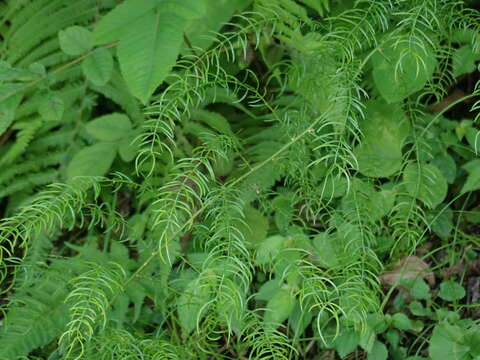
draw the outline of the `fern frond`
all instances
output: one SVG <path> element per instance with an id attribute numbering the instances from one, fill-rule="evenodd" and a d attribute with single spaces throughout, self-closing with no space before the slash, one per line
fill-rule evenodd
<path id="1" fill-rule="evenodd" d="M 73 289 L 66 298 L 66 302 L 70 304 L 70 321 L 68 322 L 66 331 L 60 336 L 59 342 L 61 351 L 64 355 L 65 359 L 82 359 L 85 352 L 85 348 L 90 341 L 98 324 L 101 329 L 105 328 L 107 320 L 107 313 L 110 303 L 111 298 L 121 291 L 125 276 L 125 271 L 119 264 L 111 263 L 108 268 L 95 264 L 91 264 L 92 269 L 81 275 L 73 279 L 71 282 Z"/>
<path id="2" fill-rule="evenodd" d="M 63 270 L 55 269 L 51 271 L 37 268 L 36 278 L 24 283 L 23 287 L 18 288 L 16 294 L 11 297 L 11 301 L 5 322 L 0 331 L 0 359 L 15 359 L 21 356 L 26 356 L 33 350 L 51 342 L 62 332 L 68 321 L 68 306 L 63 302 L 68 293 L 67 286 L 68 274 Z"/>
<path id="3" fill-rule="evenodd" d="M 154 159 L 164 151 L 172 152 L 170 147 L 166 148 L 165 140 L 170 141 L 173 137 L 169 135 L 172 131 L 164 129 L 176 123 L 181 122 L 182 118 L 190 116 L 190 110 L 200 104 L 206 96 L 207 91 L 214 87 L 228 88 L 230 93 L 241 101 L 251 94 L 256 101 L 265 101 L 255 86 L 248 85 L 246 81 L 250 76 L 255 84 L 256 76 L 248 70 L 245 77 L 242 81 L 227 73 L 221 66 L 220 56 L 225 56 L 228 62 L 234 62 L 239 48 L 245 58 L 248 46 L 250 33 L 253 32 L 255 38 L 260 38 L 260 33 L 264 24 L 275 22 L 276 17 L 270 18 L 262 16 L 258 17 L 243 15 L 237 17 L 247 25 L 229 24 L 235 30 L 221 35 L 212 48 L 201 55 L 190 59 L 185 59 L 177 63 L 178 73 L 172 74 L 172 79 L 169 86 L 163 91 L 158 100 L 145 113 L 153 117 L 144 124 L 144 132 L 138 140 L 141 147 L 137 160 L 137 168 L 150 159 L 153 167 L 155 163 Z"/>

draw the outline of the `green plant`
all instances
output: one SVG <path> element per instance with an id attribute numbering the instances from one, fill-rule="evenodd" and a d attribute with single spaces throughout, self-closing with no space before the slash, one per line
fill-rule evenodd
<path id="1" fill-rule="evenodd" d="M 480 328 L 475 316 L 478 293 L 473 284 L 479 249 L 476 234 L 480 163 L 477 158 L 479 94 L 477 62 L 480 58 L 479 14 L 474 5 L 453 0 L 302 0 L 126 0 L 121 2 L 110 0 L 7 0 L 0 3 L 0 197 L 5 204 L 0 225 L 0 261 L 3 314 L 0 331 L 0 359 L 276 359 L 331 358 L 405 359 L 442 358 L 477 359 Z"/>

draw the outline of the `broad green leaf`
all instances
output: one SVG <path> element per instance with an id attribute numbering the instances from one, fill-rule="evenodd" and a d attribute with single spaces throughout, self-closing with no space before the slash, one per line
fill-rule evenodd
<path id="1" fill-rule="evenodd" d="M 124 32 L 129 32 L 134 31 L 130 26 L 140 18 L 156 7 L 160 1 L 156 0 L 126 0 L 117 6 L 107 14 L 97 23 L 93 32 L 93 42 L 95 45 L 118 41 Z"/>
<path id="2" fill-rule="evenodd" d="M 195 120 L 200 121 L 206 124 L 219 133 L 229 135 L 233 135 L 230 125 L 228 121 L 224 116 L 219 113 L 206 110 L 202 109 L 198 109 L 191 112 L 191 118 Z"/>
<path id="3" fill-rule="evenodd" d="M 15 112 L 22 99 L 23 95 L 21 92 L 18 92 L 5 99 L 0 102 L 0 136 L 4 133 L 12 123 L 15 117 Z M 3 90 L 0 84 L 0 93 Z M 11 88 L 7 86 L 7 92 Z"/>
<path id="4" fill-rule="evenodd" d="M 122 160 L 126 162 L 128 162 L 132 161 L 135 157 L 138 151 L 138 144 L 135 140 L 135 133 L 131 136 L 123 139 L 119 142 L 119 154 Z"/>
<path id="5" fill-rule="evenodd" d="M 126 115 L 119 113 L 112 113 L 114 114 L 105 115 L 94 119 L 87 123 L 86 128 L 87 133 L 92 136 L 98 140 L 103 141 L 109 141 L 114 142 L 119 140 L 130 136 L 132 129 L 130 119 Z"/>
<path id="6" fill-rule="evenodd" d="M 342 331 L 338 337 L 334 342 L 334 346 L 341 358 L 344 358 L 355 350 L 359 344 L 360 340 L 360 337 L 358 333 L 352 329 L 347 329 Z"/>
<path id="7" fill-rule="evenodd" d="M 433 331 L 429 346 L 429 354 L 432 360 L 466 360 L 471 358 L 468 355 L 471 348 L 461 343 L 463 332 L 459 327 L 449 325 L 445 323 L 437 324 Z M 453 332 L 454 332 L 458 335 L 454 336 Z"/>
<path id="8" fill-rule="evenodd" d="M 267 218 L 258 210 L 250 206 L 245 206 L 244 213 L 245 217 L 242 222 L 237 225 L 238 229 L 242 232 L 247 242 L 251 245 L 255 246 L 260 244 L 266 239 L 269 227 L 269 223 Z"/>
<path id="9" fill-rule="evenodd" d="M 324 199 L 329 200 L 340 197 L 344 196 L 347 191 L 348 185 L 347 180 L 343 177 L 331 176 L 327 176 L 318 185 L 321 198 Z"/>
<path id="10" fill-rule="evenodd" d="M 288 320 L 289 326 L 292 330 L 295 336 L 299 336 L 304 333 L 306 329 L 312 321 L 313 317 L 312 313 L 309 311 L 305 311 L 305 304 L 301 305 L 299 300 L 297 300 L 293 309 L 290 314 Z"/>
<path id="11" fill-rule="evenodd" d="M 384 177 L 388 177 L 400 170 L 402 163 L 402 155 L 401 148 L 394 143 L 383 142 L 382 140 L 375 142 L 371 142 L 367 140 L 367 141 L 358 146 L 353 150 L 358 163 L 358 169 L 360 173 L 366 176 L 377 178 Z"/>
<path id="12" fill-rule="evenodd" d="M 379 341 L 375 341 L 373 345 L 371 350 L 368 353 L 367 360 L 386 360 L 388 357 L 388 351 L 386 347 L 383 343 Z"/>
<path id="13" fill-rule="evenodd" d="M 65 109 L 65 105 L 63 100 L 61 97 L 53 95 L 48 95 L 40 104 L 38 110 L 39 113 L 42 118 L 47 121 L 58 121 L 62 119 Z"/>
<path id="14" fill-rule="evenodd" d="M 471 45 L 465 45 L 455 50 L 452 60 L 453 72 L 453 76 L 457 77 L 461 75 L 471 73 L 475 71 L 477 67 L 476 66 L 476 61 L 480 59 L 480 53 L 475 53 Z"/>
<path id="15" fill-rule="evenodd" d="M 461 285 L 457 282 L 449 280 L 445 281 L 440 284 L 440 290 L 438 294 L 439 297 L 446 301 L 450 301 L 451 302 L 455 301 L 460 300 L 465 297 L 466 293 L 465 290 L 462 285 Z"/>
<path id="16" fill-rule="evenodd" d="M 365 137 L 371 139 L 383 139 L 386 141 L 393 141 L 400 146 L 403 146 L 405 140 L 409 134 L 410 130 L 410 124 L 408 118 L 399 104 L 389 104 L 382 100 L 371 100 L 366 105 L 366 112 L 365 119 L 361 120 L 360 125 L 362 131 Z"/>
<path id="17" fill-rule="evenodd" d="M 205 15 L 206 11 L 206 0 L 163 0 L 159 2 L 158 9 L 161 12 L 167 14 L 167 13 L 176 15 L 186 20 L 191 20 L 201 18 Z M 220 4 L 215 4 L 216 7 L 220 6 Z"/>
<path id="18" fill-rule="evenodd" d="M 5 84 L 0 84 L 0 103 L 1 103 L 11 98 L 20 93 L 22 93 L 22 91 L 24 87 L 22 84 L 14 83 L 3 83 Z"/>
<path id="19" fill-rule="evenodd" d="M 431 223 L 431 228 L 435 234 L 444 239 L 449 237 L 454 227 L 453 220 L 453 213 L 451 209 L 444 204 L 440 204 L 435 211 L 428 214 L 428 218 Z"/>
<path id="20" fill-rule="evenodd" d="M 38 62 L 35 62 L 29 65 L 29 71 L 34 74 L 41 76 L 45 76 L 46 74 L 46 69 L 44 65 Z"/>
<path id="21" fill-rule="evenodd" d="M 480 131 L 473 127 L 467 127 L 465 135 L 467 140 L 472 149 L 475 153 L 475 154 L 479 154 L 480 152 Z"/>
<path id="22" fill-rule="evenodd" d="M 386 195 L 384 192 L 376 191 L 372 184 L 358 179 L 354 179 L 351 184 L 351 188 L 348 194 L 341 200 L 341 209 L 345 212 L 345 216 L 349 217 L 358 212 L 362 214 L 369 214 L 371 221 L 376 221 L 380 219 L 388 213 L 393 205 L 393 201 L 384 195 Z"/>
<path id="23" fill-rule="evenodd" d="M 338 256 L 342 257 L 342 252 L 339 252 L 339 246 L 337 246 L 338 243 L 334 237 L 326 233 L 322 233 L 315 236 L 313 240 L 313 244 L 316 250 L 316 254 L 319 259 L 321 265 L 329 268 L 333 268 L 338 266 L 341 262 Z"/>
<path id="24" fill-rule="evenodd" d="M 364 175 L 371 177 L 387 177 L 394 174 L 401 168 L 402 160 L 402 147 L 409 133 L 410 129 L 409 123 L 407 118 L 400 106 L 396 105 L 390 105 L 381 100 L 367 102 L 366 115 L 360 124 L 361 129 L 365 137 L 362 143 L 354 149 L 354 154 L 358 162 L 359 171 Z"/>
<path id="25" fill-rule="evenodd" d="M 385 340 L 391 345 L 393 349 L 396 349 L 398 346 L 400 342 L 400 334 L 398 330 L 394 329 L 389 329 L 384 335 Z"/>
<path id="26" fill-rule="evenodd" d="M 474 159 L 461 167 L 466 170 L 468 174 L 466 181 L 462 188 L 461 193 L 464 193 L 480 189 L 480 159 Z"/>
<path id="27" fill-rule="evenodd" d="M 404 169 L 403 176 L 404 184 L 408 193 L 425 203 L 429 208 L 434 208 L 444 200 L 447 194 L 448 187 L 446 179 L 437 167 L 431 164 L 423 164 L 411 163 Z"/>
<path id="28" fill-rule="evenodd" d="M 272 205 L 275 212 L 274 217 L 275 224 L 279 230 L 284 231 L 289 227 L 293 219 L 294 213 L 294 209 L 292 203 L 291 197 L 282 194 L 275 197 L 272 201 Z"/>
<path id="29" fill-rule="evenodd" d="M 372 328 L 368 326 L 364 329 L 365 330 L 360 332 L 360 337 L 359 346 L 364 350 L 369 353 L 373 347 L 376 337 L 376 335 Z"/>
<path id="30" fill-rule="evenodd" d="M 477 360 L 480 356 L 480 330 L 478 326 L 477 324 L 477 326 L 473 326 L 465 332 L 465 344 L 471 348 L 471 356 L 473 356 L 475 360 Z"/>
<path id="31" fill-rule="evenodd" d="M 407 278 L 401 279 L 401 285 L 406 288 L 410 291 L 410 295 L 415 299 L 430 299 L 431 297 L 430 288 L 423 278 L 419 277 L 414 277 L 412 278 Z"/>
<path id="32" fill-rule="evenodd" d="M 374 82 L 382 97 L 389 103 L 400 102 L 412 94 L 422 89 L 433 73 L 437 63 L 434 53 L 428 44 L 408 43 L 404 41 L 396 43 L 391 40 L 385 42 L 381 48 L 372 55 L 373 73 Z"/>
<path id="33" fill-rule="evenodd" d="M 186 337 L 195 329 L 197 322 L 201 316 L 202 309 L 206 303 L 210 300 L 210 293 L 209 286 L 201 283 L 195 279 L 190 281 L 183 292 L 178 299 L 177 308 L 178 318 L 183 331 L 183 336 Z"/>
<path id="34" fill-rule="evenodd" d="M 265 310 L 264 319 L 264 323 L 267 328 L 276 328 L 282 324 L 289 316 L 293 309 L 295 305 L 296 300 L 292 291 L 288 286 L 283 286 L 268 302 Z"/>
<path id="35" fill-rule="evenodd" d="M 281 278 L 274 278 L 274 279 L 266 281 L 260 288 L 255 296 L 255 299 L 259 300 L 268 301 L 279 291 L 282 285 L 282 283 Z"/>
<path id="36" fill-rule="evenodd" d="M 8 63 L 6 61 L 0 60 L 0 81 L 8 81 L 17 80 L 20 71 L 18 69 L 14 68 Z"/>
<path id="37" fill-rule="evenodd" d="M 285 238 L 279 235 L 275 235 L 268 238 L 261 242 L 258 248 L 256 255 L 256 264 L 263 265 L 274 262 L 275 258 L 279 255 L 281 251 L 284 248 Z"/>
<path id="38" fill-rule="evenodd" d="M 318 14 L 323 17 L 325 12 L 325 11 L 329 9 L 329 1 L 325 0 L 300 0 L 300 2 L 312 8 L 317 11 Z"/>
<path id="39" fill-rule="evenodd" d="M 216 310 L 220 318 L 227 327 L 234 329 L 238 334 L 243 328 L 243 323 L 245 308 L 245 297 L 242 290 L 240 288 L 234 281 L 227 281 L 222 284 L 222 293 L 226 295 L 220 295 L 217 297 Z"/>
<path id="40" fill-rule="evenodd" d="M 412 314 L 416 316 L 430 316 L 432 315 L 432 311 L 430 309 L 426 308 L 418 301 L 413 301 L 413 302 L 409 304 L 409 309 Z"/>
<path id="41" fill-rule="evenodd" d="M 92 42 L 92 36 L 91 32 L 87 29 L 83 27 L 79 26 L 72 26 L 64 30 L 61 30 L 58 35 L 59 39 L 60 47 L 63 52 L 69 55 L 76 56 L 84 54 L 89 51 L 90 51 L 93 45 Z"/>
<path id="42" fill-rule="evenodd" d="M 147 294 L 144 288 L 140 282 L 130 282 L 126 288 L 125 291 L 129 298 L 133 302 L 134 308 L 132 322 L 135 323 L 139 318 L 141 314 L 144 303 L 145 298 Z M 132 261 L 134 265 L 136 263 Z"/>
<path id="43" fill-rule="evenodd" d="M 146 104 L 155 90 L 163 81 L 176 61 L 183 39 L 185 20 L 172 14 L 149 11 L 140 18 L 128 25 L 128 31 L 121 36 L 117 50 L 117 54 L 120 64 L 121 71 L 132 94 Z"/>
<path id="44" fill-rule="evenodd" d="M 204 0 L 206 10 L 202 17 L 189 22 L 185 30 L 185 32 L 191 44 L 195 48 L 207 49 L 212 43 L 214 39 L 210 34 L 218 32 L 223 24 L 229 21 L 232 16 L 237 12 L 242 12 L 253 0 Z M 186 43 L 183 51 L 190 52 L 191 50 Z"/>
<path id="45" fill-rule="evenodd" d="M 73 157 L 68 166 L 67 171 L 67 178 L 72 178 L 78 176 L 103 176 L 108 172 L 115 157 L 118 148 L 113 143 L 102 143 L 104 142 L 86 147 L 81 150 Z"/>
<path id="46" fill-rule="evenodd" d="M 408 316 L 403 313 L 397 313 L 392 316 L 392 325 L 396 328 L 402 330 L 407 330 L 414 329 L 414 326 L 412 322 Z"/>
<path id="47" fill-rule="evenodd" d="M 455 180 L 457 171 L 455 160 L 451 156 L 447 154 L 437 154 L 431 162 L 434 165 L 440 170 L 446 179 L 449 184 L 453 184 Z"/>
<path id="48" fill-rule="evenodd" d="M 82 61 L 82 69 L 84 74 L 87 79 L 97 86 L 104 86 L 110 79 L 112 75 L 114 62 L 111 53 L 106 48 L 100 47 Z"/>

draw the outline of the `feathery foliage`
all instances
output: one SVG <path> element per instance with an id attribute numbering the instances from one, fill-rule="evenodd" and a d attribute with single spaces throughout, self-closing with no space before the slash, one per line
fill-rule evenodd
<path id="1" fill-rule="evenodd" d="M 472 2 L 451 0 L 123 0 L 0 0 L 0 267 L 0 359 L 294 359 L 335 358 L 404 359 L 479 358 L 478 280 L 474 275 L 480 248 L 476 238 L 480 181 L 478 113 L 479 105 L 480 13 Z"/>

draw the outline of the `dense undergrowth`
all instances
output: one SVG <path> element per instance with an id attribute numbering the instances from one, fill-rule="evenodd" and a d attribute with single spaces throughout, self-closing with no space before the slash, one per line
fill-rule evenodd
<path id="1" fill-rule="evenodd" d="M 473 2 L 449 0 L 75 0 L 0 0 L 0 272 L 0 359 L 8 359 L 411 359 L 480 359 L 480 277 L 479 238 L 480 140 L 477 119 L 479 112 L 480 15 Z"/>

